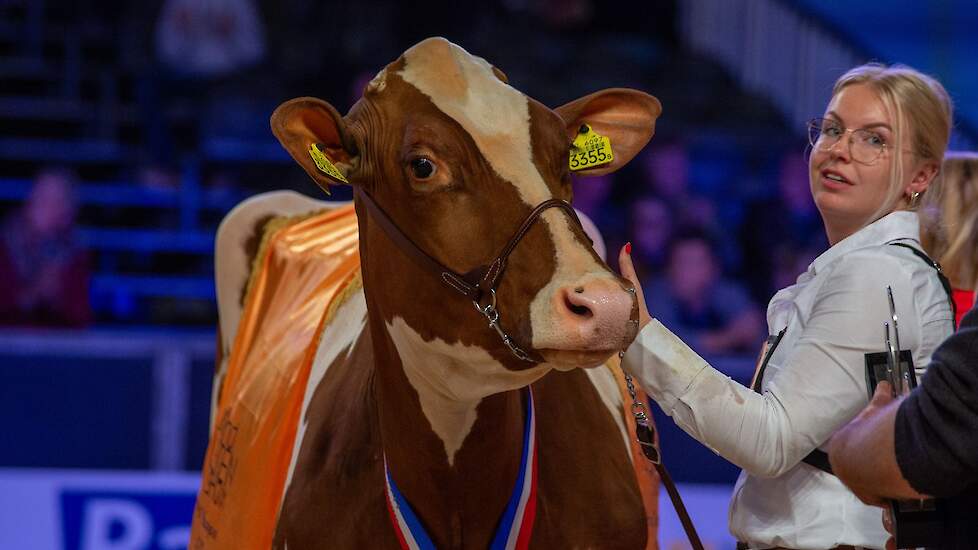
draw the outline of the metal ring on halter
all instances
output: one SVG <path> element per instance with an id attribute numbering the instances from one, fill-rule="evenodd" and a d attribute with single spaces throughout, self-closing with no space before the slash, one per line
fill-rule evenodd
<path id="1" fill-rule="evenodd" d="M 495 326 L 499 318 L 499 313 L 496 307 L 496 294 L 495 290 L 490 288 L 489 293 L 491 299 L 489 304 L 483 307 L 478 301 L 473 301 L 475 308 L 483 314 L 489 321 L 490 328 L 491 327 Z"/>
<path id="2" fill-rule="evenodd" d="M 487 306 L 483 307 L 478 300 L 473 300 L 473 303 L 476 309 L 483 313 L 487 310 L 492 311 L 496 306 L 496 293 L 494 289 L 490 288 L 489 290 L 490 302 Z"/>

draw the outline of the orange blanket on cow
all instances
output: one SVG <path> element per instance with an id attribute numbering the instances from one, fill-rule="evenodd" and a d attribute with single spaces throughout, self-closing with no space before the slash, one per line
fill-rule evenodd
<path id="1" fill-rule="evenodd" d="M 341 300 L 347 289 L 359 283 L 358 223 L 352 206 L 345 206 L 300 220 L 272 221 L 256 259 L 240 324 L 230 353 L 227 374 L 218 398 L 214 426 L 202 471 L 202 481 L 194 514 L 190 548 L 269 549 L 289 465 L 308 374 L 321 329 L 333 302 Z"/>
<path id="2" fill-rule="evenodd" d="M 357 218 L 352 206 L 344 206 L 298 220 L 275 220 L 269 225 L 255 261 L 240 324 L 230 352 L 227 373 L 217 399 L 215 421 L 203 467 L 201 485 L 194 514 L 189 549 L 265 549 L 270 548 L 289 468 L 306 386 L 319 338 L 337 306 L 352 292 L 360 288 Z M 636 473 L 646 509 L 649 533 L 648 548 L 657 548 L 658 476 L 633 442 L 632 450 Z M 619 369 L 609 363 L 623 393 L 626 422 L 634 443 L 634 421 L 627 412 L 630 401 Z"/>

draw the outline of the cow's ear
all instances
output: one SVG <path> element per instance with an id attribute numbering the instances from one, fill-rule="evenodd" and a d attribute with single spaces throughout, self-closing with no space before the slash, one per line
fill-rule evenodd
<path id="1" fill-rule="evenodd" d="M 576 137 L 582 124 L 587 124 L 599 134 L 609 138 L 615 159 L 610 163 L 577 172 L 583 175 L 602 175 L 616 171 L 633 158 L 648 142 L 654 134 L 656 120 L 661 112 L 661 104 L 655 97 L 636 90 L 617 88 L 612 88 L 590 94 L 559 107 L 555 111 L 564 121 L 570 142 Z"/>
<path id="2" fill-rule="evenodd" d="M 289 153 L 305 170 L 319 186 L 329 194 L 329 184 L 348 183 L 351 175 L 359 165 L 359 155 L 356 144 L 348 132 L 343 117 L 328 103 L 317 98 L 303 97 L 290 100 L 280 105 L 271 116 L 271 127 L 274 134 Z"/>

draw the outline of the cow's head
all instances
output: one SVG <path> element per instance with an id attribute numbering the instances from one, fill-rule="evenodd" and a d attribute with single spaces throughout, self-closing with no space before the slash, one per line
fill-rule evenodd
<path id="1" fill-rule="evenodd" d="M 638 91 L 619 89 L 602 90 L 552 110 L 509 86 L 504 74 L 486 61 L 439 37 L 418 43 L 380 72 L 366 87 L 363 98 L 344 117 L 322 99 L 300 98 L 281 104 L 272 117 L 273 131 L 290 153 L 323 188 L 343 182 L 318 168 L 309 154 L 310 144 L 319 144 L 344 178 L 370 195 L 413 242 L 448 267 L 462 274 L 495 258 L 534 207 L 549 198 L 572 199 L 568 157 L 570 146 L 583 122 L 611 140 L 615 161 L 591 170 L 591 175 L 612 172 L 630 160 L 651 138 L 660 108 L 658 100 Z M 631 342 L 636 333 L 636 302 L 628 283 L 615 275 L 598 257 L 571 215 L 557 208 L 546 211 L 513 251 L 497 292 L 501 324 L 519 345 L 543 357 L 543 366 L 515 359 L 472 304 L 418 267 L 386 236 L 360 207 L 363 271 L 369 306 L 381 314 L 402 357 L 406 348 L 428 347 L 424 353 L 467 353 L 493 358 L 506 372 L 536 378 L 548 369 L 598 365 Z"/>

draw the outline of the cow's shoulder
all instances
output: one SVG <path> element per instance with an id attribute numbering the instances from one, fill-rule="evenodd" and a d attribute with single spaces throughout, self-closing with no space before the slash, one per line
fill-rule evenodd
<path id="1" fill-rule="evenodd" d="M 384 475 L 377 404 L 373 395 L 375 360 L 364 295 L 361 286 L 341 297 L 334 313 L 327 312 L 308 380 L 292 454 L 293 460 L 286 479 L 273 548 L 317 548 L 329 541 L 328 547 L 345 548 L 361 547 L 368 542 L 372 548 L 398 548 L 387 512 L 384 484 L 378 482 Z"/>

